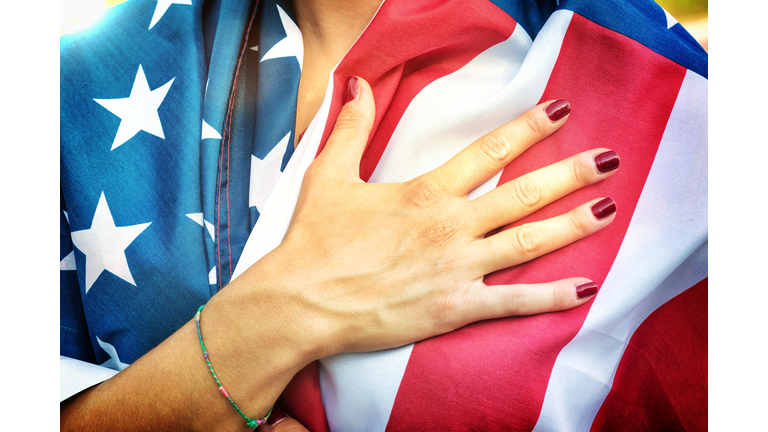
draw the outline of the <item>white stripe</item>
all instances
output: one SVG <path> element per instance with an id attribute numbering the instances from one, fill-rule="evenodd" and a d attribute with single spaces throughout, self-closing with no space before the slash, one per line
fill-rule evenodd
<path id="1" fill-rule="evenodd" d="M 521 26 L 517 26 L 510 39 L 488 49 L 459 70 L 431 83 L 417 95 L 406 110 L 370 180 L 374 182 L 396 182 L 408 180 L 439 166 L 481 136 L 513 119 L 537 104 L 542 96 L 559 53 L 561 43 L 572 16 L 571 11 L 558 11 L 553 14 L 533 44 Z M 384 431 L 413 346 L 408 346 L 376 353 L 345 354 L 321 360 L 320 381 L 325 410 L 331 431 Z M 474 198 L 495 187 L 498 181 L 498 175 L 472 193 Z"/>
<path id="2" fill-rule="evenodd" d="M 60 403 L 72 396 L 84 390 L 102 382 L 117 374 L 117 370 L 72 358 L 60 356 Z"/>
<path id="3" fill-rule="evenodd" d="M 337 355 L 320 360 L 320 380 L 322 399 L 328 422 L 331 431 L 383 431 L 387 425 L 393 404 L 413 346 L 413 344 L 398 348 L 368 353 L 351 353 Z"/>
<path id="4" fill-rule="evenodd" d="M 555 363 L 535 431 L 588 431 L 612 384 L 617 366 L 630 339 L 637 327 L 658 307 L 707 276 L 707 80 L 689 70 L 680 90 L 653 164 L 617 257 L 579 333 L 560 353 Z"/>

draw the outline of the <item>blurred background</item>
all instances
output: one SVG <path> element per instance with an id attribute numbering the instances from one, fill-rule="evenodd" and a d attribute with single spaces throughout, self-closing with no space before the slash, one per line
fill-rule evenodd
<path id="1" fill-rule="evenodd" d="M 704 49 L 708 51 L 708 0 L 657 0 L 655 1 L 680 22 L 683 27 L 701 44 Z"/>
<path id="2" fill-rule="evenodd" d="M 668 12 L 702 45 L 704 49 L 708 51 L 708 0 L 656 0 L 660 5 Z M 105 9 L 127 0 L 60 0 L 60 35 L 71 33 L 87 26 L 96 21 Z"/>

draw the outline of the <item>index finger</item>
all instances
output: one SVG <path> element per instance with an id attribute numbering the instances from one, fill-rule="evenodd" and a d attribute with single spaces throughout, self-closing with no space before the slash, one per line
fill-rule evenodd
<path id="1" fill-rule="evenodd" d="M 530 147 L 558 130 L 567 120 L 571 108 L 569 103 L 563 99 L 541 103 L 519 117 L 483 136 L 464 149 L 443 165 L 427 174 L 429 179 L 437 182 L 450 194 L 456 196 L 465 196 L 472 190 L 484 183 Z"/>

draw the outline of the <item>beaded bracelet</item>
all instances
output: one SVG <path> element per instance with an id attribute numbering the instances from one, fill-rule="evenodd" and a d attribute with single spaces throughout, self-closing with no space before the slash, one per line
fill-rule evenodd
<path id="1" fill-rule="evenodd" d="M 244 415 L 243 413 L 230 397 L 215 373 L 209 360 L 207 350 L 204 344 L 200 328 L 200 321 L 201 313 L 205 305 L 202 305 L 198 310 L 195 317 L 198 336 L 205 360 L 212 375 L 218 386 L 219 391 L 223 394 L 246 422 L 249 428 L 254 428 L 266 422 L 270 415 L 274 407 L 270 408 L 266 416 L 262 419 L 252 419 Z"/>

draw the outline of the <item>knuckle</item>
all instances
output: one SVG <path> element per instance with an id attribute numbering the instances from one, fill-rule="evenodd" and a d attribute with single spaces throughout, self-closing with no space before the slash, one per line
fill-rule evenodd
<path id="1" fill-rule="evenodd" d="M 439 198 L 441 195 L 441 189 L 436 182 L 419 180 L 412 183 L 412 184 L 406 194 L 407 201 L 414 206 L 418 208 L 425 208 L 430 207 L 437 203 Z"/>
<path id="2" fill-rule="evenodd" d="M 578 235 L 585 235 L 588 231 L 587 222 L 576 212 L 571 212 L 566 215 L 566 220 L 571 231 Z"/>
<path id="3" fill-rule="evenodd" d="M 525 290 L 516 290 L 511 292 L 507 299 L 508 314 L 513 315 L 523 313 L 528 310 L 530 303 L 530 297 Z"/>
<path id="4" fill-rule="evenodd" d="M 422 234 L 423 239 L 428 243 L 433 244 L 437 244 L 444 243 L 457 235 L 461 230 L 460 223 L 457 219 L 450 216 L 440 216 L 433 220 L 423 229 Z"/>
<path id="5" fill-rule="evenodd" d="M 497 131 L 481 138 L 479 142 L 480 151 L 482 155 L 490 159 L 494 162 L 500 164 L 505 164 L 511 152 L 512 148 L 511 142 L 506 135 L 501 132 Z"/>
<path id="6" fill-rule="evenodd" d="M 513 237 L 512 237 L 514 245 L 513 245 L 522 255 L 529 255 L 535 253 L 540 249 L 542 242 L 542 236 L 538 229 L 531 225 L 522 225 L 516 229 Z"/>
<path id="7" fill-rule="evenodd" d="M 465 311 L 470 303 L 469 292 L 456 286 L 447 290 L 443 295 L 438 297 L 432 308 L 432 317 L 438 325 L 447 325 L 451 326 L 452 323 L 460 322 Z"/>
<path id="8" fill-rule="evenodd" d="M 529 209 L 534 208 L 540 203 L 543 194 L 541 185 L 538 180 L 531 177 L 522 177 L 514 183 L 513 191 L 514 195 L 513 199 Z"/>
<path id="9" fill-rule="evenodd" d="M 576 159 L 571 165 L 571 177 L 573 182 L 578 185 L 585 185 L 589 184 L 592 176 L 591 175 L 594 170 L 591 164 L 585 162 L 584 160 Z"/>
<path id="10" fill-rule="evenodd" d="M 523 127 L 525 128 L 525 132 L 533 136 L 539 136 L 543 134 L 544 130 L 544 125 L 542 121 L 538 116 L 534 115 L 527 115 L 523 117 Z"/>
<path id="11" fill-rule="evenodd" d="M 569 291 L 559 288 L 557 284 L 552 284 L 550 298 L 552 302 L 553 307 L 559 309 L 567 306 L 573 303 L 573 295 Z"/>
<path id="12" fill-rule="evenodd" d="M 336 123 L 334 129 L 338 131 L 353 131 L 361 128 L 363 116 L 361 112 L 353 109 L 342 109 L 337 118 Z"/>

